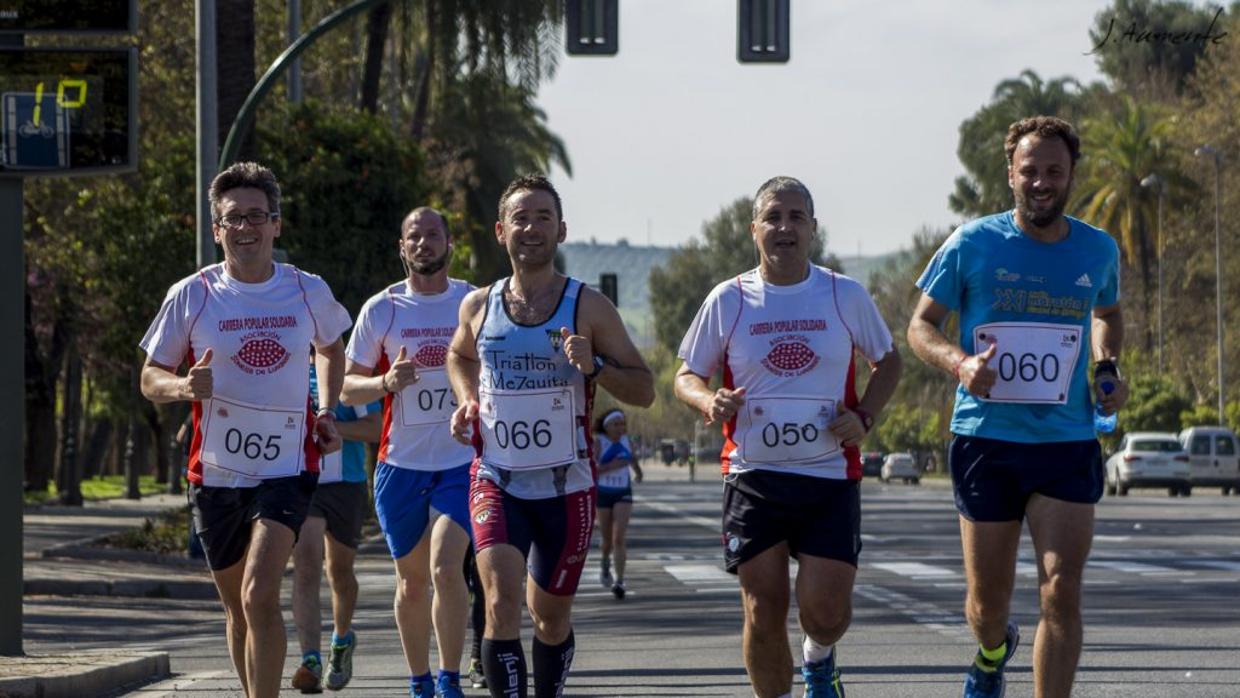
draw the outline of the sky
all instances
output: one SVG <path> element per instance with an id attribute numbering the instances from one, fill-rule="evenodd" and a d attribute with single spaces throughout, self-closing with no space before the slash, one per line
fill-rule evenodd
<path id="1" fill-rule="evenodd" d="M 1097 14 L 1111 6 L 1108 0 L 976 0 L 932 1 L 791 0 L 791 60 L 786 64 L 739 64 L 736 59 L 736 0 L 620 0 L 619 54 L 614 57 L 562 56 L 556 75 L 541 86 L 538 101 L 547 114 L 549 127 L 566 142 L 573 175 L 554 169 L 550 176 L 563 197 L 569 239 L 677 246 L 698 235 L 702 225 L 737 197 L 751 195 L 766 178 L 782 173 L 803 179 L 813 194 L 818 221 L 828 232 L 827 248 L 841 256 L 885 254 L 910 245 L 913 234 L 923 226 L 948 227 L 962 222 L 946 203 L 956 177 L 965 173 L 956 155 L 959 124 L 988 102 L 997 84 L 1031 68 L 1045 80 L 1067 75 L 1086 83 L 1102 79 L 1092 56 L 1088 32 Z"/>

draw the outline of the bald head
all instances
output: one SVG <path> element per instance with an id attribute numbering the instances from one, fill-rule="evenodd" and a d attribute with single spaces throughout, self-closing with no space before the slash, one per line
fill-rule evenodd
<path id="1" fill-rule="evenodd" d="M 431 206 L 420 206 L 409 212 L 402 222 L 401 231 L 402 238 L 406 238 L 415 229 L 423 230 L 437 227 L 444 236 L 448 236 L 446 220 L 442 214 Z"/>

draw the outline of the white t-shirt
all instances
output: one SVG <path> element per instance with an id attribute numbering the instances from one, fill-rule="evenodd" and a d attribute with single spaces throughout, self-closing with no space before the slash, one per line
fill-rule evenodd
<path id="1" fill-rule="evenodd" d="M 860 479 L 860 454 L 855 447 L 842 448 L 826 427 L 844 407 L 856 406 L 854 347 L 871 361 L 878 361 L 893 349 L 893 338 L 867 291 L 857 281 L 812 264 L 807 279 L 794 285 L 782 286 L 765 283 L 757 268 L 718 285 L 705 300 L 681 344 L 679 354 L 691 372 L 708 378 L 722 368 L 724 388 L 746 387 L 745 404 L 723 428 L 725 443 L 721 458 L 725 474 L 757 469 L 835 479 Z"/>
<path id="2" fill-rule="evenodd" d="M 398 393 L 385 396 L 383 426 L 378 459 L 395 467 L 424 471 L 443 470 L 468 464 L 474 456 L 474 449 L 456 441 L 451 435 L 450 418 L 457 405 L 447 377 L 446 360 L 451 340 L 459 323 L 459 308 L 463 299 L 474 287 L 464 281 L 449 279 L 449 289 L 439 294 L 421 294 L 412 291 L 407 280 L 394 284 L 372 297 L 364 304 L 347 347 L 347 357 L 356 364 L 387 372 L 403 346 L 407 356 L 416 362 L 419 380 Z"/>
<path id="3" fill-rule="evenodd" d="M 624 489 L 630 487 L 631 468 L 628 464 L 623 467 L 605 473 L 601 473 L 598 477 L 598 487 L 612 489 Z M 607 463 L 603 459 L 608 455 L 615 443 L 608 438 L 605 433 L 599 433 L 597 437 L 599 442 L 599 448 L 595 455 L 600 468 Z M 632 446 L 626 433 L 620 437 L 619 444 L 627 453 L 619 458 L 626 459 L 632 459 Z"/>
<path id="4" fill-rule="evenodd" d="M 193 366 L 209 348 L 212 352 L 213 397 L 209 401 L 193 403 L 194 430 L 189 459 L 189 481 L 198 484 L 227 487 L 253 487 L 262 479 L 292 475 L 304 470 L 319 471 L 319 452 L 314 442 L 307 358 L 311 346 L 329 346 L 350 326 L 350 317 L 321 278 L 286 264 L 275 264 L 271 279 L 255 284 L 241 282 L 228 275 L 222 262 L 188 276 L 171 287 L 160 310 L 140 344 L 153 362 L 175 368 L 185 361 Z"/>

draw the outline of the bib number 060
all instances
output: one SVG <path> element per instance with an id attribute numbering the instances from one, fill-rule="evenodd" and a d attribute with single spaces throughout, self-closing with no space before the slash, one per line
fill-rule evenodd
<path id="1" fill-rule="evenodd" d="M 546 448 L 551 444 L 552 438 L 549 421 L 545 419 L 538 419 L 531 424 L 523 420 L 517 420 L 510 424 L 502 420 L 496 420 L 494 430 L 497 445 L 503 449 L 513 448 L 519 450 L 529 449 L 531 443 L 538 448 Z"/>
<path id="2" fill-rule="evenodd" d="M 998 370 L 1001 379 L 1008 382 L 1018 379 L 1026 383 L 1038 380 L 1048 383 L 1052 383 L 1058 380 L 1060 369 L 1058 356 L 1049 353 L 1043 355 L 1039 358 L 1036 354 L 1025 352 L 1018 357 L 1010 353 L 1001 353 L 999 357 Z"/>
<path id="3" fill-rule="evenodd" d="M 818 440 L 820 432 L 817 426 L 813 424 L 799 424 L 786 422 L 779 425 L 770 422 L 764 426 L 761 433 L 764 445 L 769 448 L 773 448 L 781 444 L 788 446 L 794 446 L 802 441 L 811 442 Z"/>
<path id="4" fill-rule="evenodd" d="M 270 462 L 275 460 L 280 456 L 279 435 L 268 435 L 264 443 L 262 435 L 257 433 L 244 434 L 236 428 L 229 428 L 225 433 L 225 441 L 224 445 L 227 452 L 234 455 L 240 454 L 251 461 L 261 459 Z"/>

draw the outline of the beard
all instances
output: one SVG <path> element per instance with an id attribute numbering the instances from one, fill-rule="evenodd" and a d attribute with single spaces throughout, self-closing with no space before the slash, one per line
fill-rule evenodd
<path id="1" fill-rule="evenodd" d="M 1023 191 L 1018 193 L 1016 197 L 1017 207 L 1025 220 L 1040 228 L 1046 227 L 1056 222 L 1064 213 L 1070 189 L 1064 189 L 1056 194 L 1047 208 L 1041 209 L 1035 208 L 1034 202 Z"/>
<path id="2" fill-rule="evenodd" d="M 444 254 L 437 258 L 424 262 L 413 261 L 407 263 L 409 270 L 413 273 L 423 276 L 428 276 L 436 274 L 443 269 L 446 265 L 451 252 L 450 247 Z"/>

